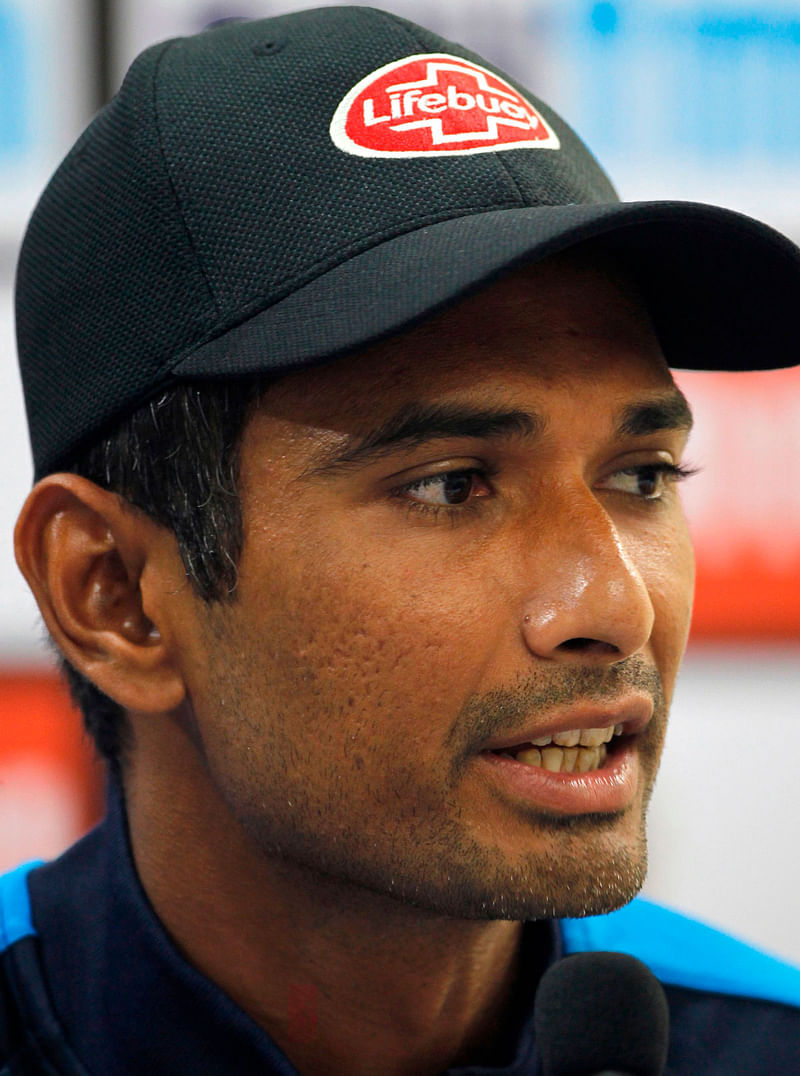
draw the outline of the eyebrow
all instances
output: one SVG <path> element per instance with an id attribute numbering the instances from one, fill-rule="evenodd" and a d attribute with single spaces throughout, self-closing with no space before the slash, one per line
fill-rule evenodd
<path id="1" fill-rule="evenodd" d="M 333 456 L 318 458 L 305 472 L 305 477 L 328 476 L 372 463 L 401 449 L 411 449 L 438 439 L 467 438 L 486 440 L 510 439 L 517 437 L 531 438 L 543 434 L 547 424 L 543 416 L 529 411 L 469 407 L 457 404 L 431 404 L 413 403 L 401 409 L 376 428 L 364 435 L 348 437 L 344 447 Z M 684 395 L 676 387 L 667 392 L 625 405 L 616 426 L 617 436 L 643 436 L 663 430 L 690 430 L 693 422 L 691 411 Z"/>
<path id="2" fill-rule="evenodd" d="M 693 423 L 693 416 L 687 400 L 683 393 L 676 386 L 666 392 L 639 402 L 634 402 L 624 407 L 617 425 L 617 433 L 622 436 L 643 436 L 663 430 L 691 430 Z"/>
<path id="3" fill-rule="evenodd" d="M 403 448 L 411 448 L 439 439 L 451 438 L 504 439 L 534 436 L 542 431 L 545 424 L 543 419 L 534 413 L 517 410 L 470 408 L 463 405 L 429 404 L 414 403 L 402 408 L 374 430 L 361 437 L 348 438 L 347 445 L 333 458 L 324 460 L 310 468 L 307 474 L 326 475 L 366 464 Z"/>

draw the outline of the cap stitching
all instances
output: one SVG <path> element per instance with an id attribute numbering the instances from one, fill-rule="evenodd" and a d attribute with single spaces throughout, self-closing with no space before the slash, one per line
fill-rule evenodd
<path id="1" fill-rule="evenodd" d="M 183 39 L 177 38 L 166 43 L 155 64 L 152 79 L 153 111 L 158 145 L 162 158 L 165 174 L 190 248 L 194 256 L 197 268 L 207 288 L 216 316 L 220 316 L 221 308 L 210 279 L 199 253 L 194 237 L 187 220 L 177 187 L 171 172 L 163 141 L 157 97 L 157 81 L 162 61 L 170 48 L 178 44 Z"/>
<path id="2" fill-rule="evenodd" d="M 496 162 L 503 170 L 506 174 L 510 182 L 517 194 L 519 201 L 519 205 L 523 207 L 528 204 L 522 193 L 521 189 L 518 182 L 500 153 L 495 153 Z"/>
<path id="3" fill-rule="evenodd" d="M 388 20 L 398 24 L 400 29 L 404 30 L 414 47 L 426 51 L 428 46 L 413 30 L 411 26 L 407 25 L 403 19 L 391 13 L 380 11 Z M 524 207 L 527 203 L 517 180 L 499 152 L 493 154 L 494 159 L 506 175 L 516 193 L 518 201 L 514 205 Z"/>

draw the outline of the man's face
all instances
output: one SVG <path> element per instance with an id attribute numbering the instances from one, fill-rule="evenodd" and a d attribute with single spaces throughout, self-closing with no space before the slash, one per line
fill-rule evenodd
<path id="1" fill-rule="evenodd" d="M 646 860 L 644 814 L 660 757 L 668 707 L 688 631 L 694 565 L 674 475 L 687 435 L 685 414 L 645 313 L 618 279 L 573 256 L 520 272 L 410 333 L 328 366 L 287 376 L 270 390 L 244 432 L 241 471 L 245 540 L 236 599 L 228 605 L 195 606 L 184 630 L 186 676 L 199 738 L 213 779 L 235 815 L 263 852 L 432 911 L 457 917 L 526 919 L 607 911 L 631 898 L 643 882 Z M 574 730 L 621 727 L 606 748 L 543 746 L 541 765 L 517 748 Z"/>

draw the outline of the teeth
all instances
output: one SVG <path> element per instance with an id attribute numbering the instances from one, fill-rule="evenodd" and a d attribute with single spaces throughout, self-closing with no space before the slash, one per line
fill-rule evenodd
<path id="1" fill-rule="evenodd" d="M 623 723 L 612 726 L 598 728 L 565 730 L 542 736 L 528 742 L 533 746 L 514 752 L 510 749 L 498 753 L 530 765 L 542 766 L 553 772 L 572 772 L 577 769 L 581 772 L 579 763 L 590 750 L 603 747 L 601 762 L 605 755 L 605 746 L 614 736 L 623 734 Z M 577 747 L 584 749 L 577 754 L 573 753 Z"/>
<path id="2" fill-rule="evenodd" d="M 577 769 L 581 774 L 597 768 L 599 759 L 599 750 L 596 746 L 581 752 L 581 756 L 577 761 Z"/>
<path id="3" fill-rule="evenodd" d="M 562 772 L 573 772 L 576 766 L 577 760 L 580 750 L 578 747 L 572 746 L 573 747 L 568 747 L 563 750 L 563 759 Z"/>
<path id="4" fill-rule="evenodd" d="M 541 750 L 534 748 L 521 751 L 515 756 L 516 761 L 528 765 L 541 767 L 552 773 L 562 772 L 567 773 L 577 772 L 583 773 L 600 768 L 607 757 L 607 748 L 602 744 L 592 748 L 580 747 L 563 748 L 558 746 L 549 746 Z"/>
<path id="5" fill-rule="evenodd" d="M 543 766 L 546 770 L 556 773 L 561 771 L 564 758 L 562 749 L 556 746 L 552 746 L 543 749 L 541 753 Z"/>
<path id="6" fill-rule="evenodd" d="M 590 747 L 590 748 L 597 747 L 606 742 L 606 732 L 610 731 L 613 736 L 613 729 L 609 730 L 602 728 L 594 728 L 581 730 L 579 742 L 581 746 Z"/>
<path id="7" fill-rule="evenodd" d="M 540 749 L 554 744 L 561 747 L 573 747 L 577 746 L 594 747 L 610 742 L 614 735 L 622 734 L 623 727 L 621 723 L 614 726 L 602 728 L 565 730 L 542 736 L 529 742 Z"/>

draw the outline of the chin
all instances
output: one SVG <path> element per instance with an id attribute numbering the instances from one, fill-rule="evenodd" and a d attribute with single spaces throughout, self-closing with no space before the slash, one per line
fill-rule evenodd
<path id="1" fill-rule="evenodd" d="M 625 905 L 637 895 L 644 884 L 647 868 L 647 847 L 644 829 L 626 839 L 613 831 L 620 819 L 592 816 L 559 820 L 556 839 L 548 841 L 548 846 L 511 867 L 499 852 L 446 861 L 440 860 L 435 873 L 421 879 L 395 876 L 387 893 L 392 898 L 435 914 L 461 919 L 530 921 L 551 918 L 577 918 L 608 913 Z"/>

